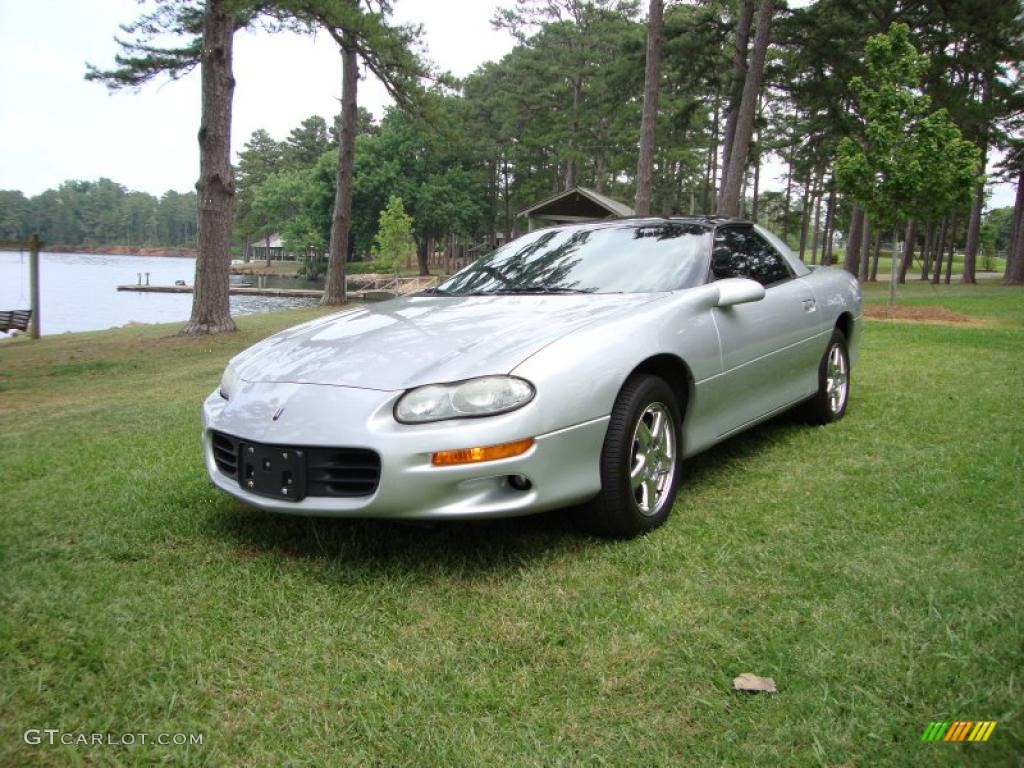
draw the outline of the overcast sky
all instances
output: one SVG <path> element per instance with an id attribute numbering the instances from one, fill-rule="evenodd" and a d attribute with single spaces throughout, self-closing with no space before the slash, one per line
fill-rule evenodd
<path id="1" fill-rule="evenodd" d="M 113 37 L 119 24 L 137 17 L 140 7 L 135 0 L 0 0 L 0 48 L 5 56 L 0 77 L 0 188 L 21 190 L 32 196 L 69 178 L 92 179 L 105 176 L 129 187 L 158 195 L 169 189 L 191 190 L 199 173 L 196 135 L 199 117 L 199 70 L 174 83 L 161 78 L 138 91 L 109 94 L 103 85 L 84 81 L 85 62 L 109 67 L 116 49 Z M 234 68 L 236 80 L 232 149 L 235 153 L 255 129 L 263 128 L 280 140 L 303 119 L 316 113 L 329 120 L 338 110 L 340 91 L 340 59 L 334 42 L 324 34 L 314 39 L 294 35 L 247 32 L 236 34 Z M 430 58 L 442 68 L 463 76 L 485 61 L 499 58 L 513 48 L 513 40 L 506 33 L 493 30 L 489 21 L 499 0 L 396 0 L 396 20 L 423 23 Z M 388 100 L 383 88 L 369 77 L 360 81 L 359 103 L 380 118 Z M 997 184 L 991 206 L 1013 205 L 1013 188 Z M 767 188 L 779 188 L 780 166 L 771 163 L 764 174 Z"/>
<path id="2" fill-rule="evenodd" d="M 0 0 L 0 46 L 4 61 L 0 75 L 0 188 L 20 189 L 30 196 L 69 178 L 90 179 L 106 176 L 131 188 L 159 195 L 168 189 L 191 190 L 198 175 L 197 129 L 199 120 L 200 86 L 198 69 L 176 82 L 161 78 L 136 92 L 108 93 L 104 85 L 83 80 L 86 62 L 109 67 L 117 48 L 113 40 L 119 24 L 134 19 L 141 9 L 136 0 Z M 237 152 L 255 129 L 264 128 L 279 140 L 307 116 L 318 114 L 328 120 L 339 111 L 340 61 L 336 44 L 326 35 L 314 37 L 243 31 L 235 36 L 234 70 L 237 82 L 233 107 L 232 151 Z M 504 55 L 514 46 L 510 35 L 492 30 L 489 21 L 497 4 L 491 0 L 397 0 L 395 19 L 423 23 L 431 60 L 457 75 L 466 75 L 484 61 Z M 389 100 L 383 88 L 370 77 L 360 81 L 359 103 L 380 118 Z"/>

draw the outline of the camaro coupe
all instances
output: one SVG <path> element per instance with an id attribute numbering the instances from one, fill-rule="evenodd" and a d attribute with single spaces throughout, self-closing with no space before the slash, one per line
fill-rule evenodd
<path id="1" fill-rule="evenodd" d="M 203 407 L 203 437 L 208 473 L 217 486 L 256 508 L 306 515 L 435 519 L 511 516 L 570 506 L 581 527 L 607 536 L 628 537 L 655 528 L 667 518 L 677 491 L 683 459 L 796 405 L 812 423 L 827 424 L 844 416 L 862 320 L 861 297 L 856 279 L 836 268 L 808 268 L 776 237 L 758 225 L 720 218 L 635 218 L 562 226 L 531 232 L 500 247 L 437 286 L 420 293 L 323 317 L 272 336 L 234 357 Z"/>

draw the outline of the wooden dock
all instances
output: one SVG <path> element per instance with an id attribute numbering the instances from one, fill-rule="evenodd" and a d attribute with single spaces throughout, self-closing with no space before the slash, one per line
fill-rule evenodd
<path id="1" fill-rule="evenodd" d="M 318 298 L 322 296 L 323 291 L 319 289 L 258 288 L 254 286 L 231 286 L 228 291 L 232 295 L 247 295 L 281 297 Z M 193 293 L 193 286 L 161 285 L 149 285 L 130 284 L 117 286 L 117 291 L 124 291 L 148 293 L 184 293 L 189 294 Z"/>
<path id="2" fill-rule="evenodd" d="M 349 279 L 349 287 L 347 294 L 351 299 L 374 300 L 381 300 L 411 293 L 433 285 L 438 279 L 434 276 L 398 278 L 373 276 L 368 278 L 354 276 Z M 323 293 L 323 289 L 277 288 L 250 286 L 229 286 L 230 295 L 242 295 L 287 298 L 299 298 L 320 299 Z M 116 286 L 118 291 L 153 293 L 193 293 L 193 285 L 166 285 L 128 284 Z"/>

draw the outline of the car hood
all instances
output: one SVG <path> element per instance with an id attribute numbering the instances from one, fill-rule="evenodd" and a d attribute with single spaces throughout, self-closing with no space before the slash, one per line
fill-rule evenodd
<path id="1" fill-rule="evenodd" d="M 506 373 L 542 347 L 586 325 L 596 322 L 608 321 L 668 294 L 592 294 L 586 295 L 441 297 L 414 296 L 396 299 L 321 318 L 274 335 L 242 353 L 232 361 L 239 376 L 246 381 L 311 383 L 395 391 L 434 382 L 456 381 L 482 375 Z"/>

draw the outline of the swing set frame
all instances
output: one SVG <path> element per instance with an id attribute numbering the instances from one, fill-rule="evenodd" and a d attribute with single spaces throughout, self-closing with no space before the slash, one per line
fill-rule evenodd
<path id="1" fill-rule="evenodd" d="M 30 255 L 30 307 L 26 324 L 24 310 L 0 311 L 0 318 L 7 320 L 6 324 L 0 322 L 0 330 L 27 330 L 31 338 L 38 339 L 40 335 L 39 265 L 39 253 L 43 244 L 37 233 L 33 233 L 27 240 L 0 240 L 0 250 L 16 250 L 23 251 L 28 250 Z"/>

